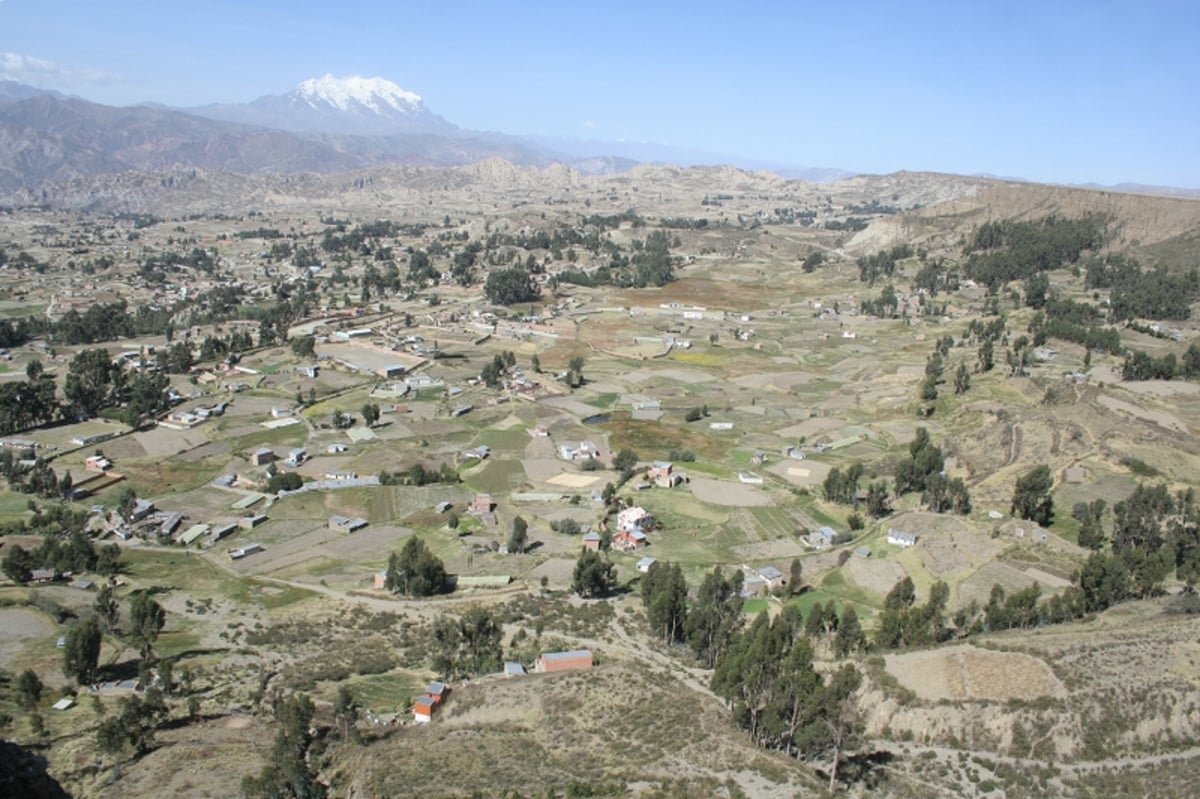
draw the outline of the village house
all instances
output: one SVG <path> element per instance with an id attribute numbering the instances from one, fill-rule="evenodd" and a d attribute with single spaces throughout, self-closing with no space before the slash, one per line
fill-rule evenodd
<path id="1" fill-rule="evenodd" d="M 287 460 L 287 464 L 294 467 L 298 466 L 306 460 L 308 456 L 306 450 L 303 448 L 295 448 L 290 451 Z"/>
<path id="2" fill-rule="evenodd" d="M 619 511 L 617 515 L 618 529 L 622 531 L 630 531 L 635 530 L 639 531 L 653 523 L 653 516 L 640 506 L 633 506 Z"/>
<path id="3" fill-rule="evenodd" d="M 675 471 L 672 463 L 663 461 L 654 461 L 648 471 L 648 477 L 657 487 L 669 488 L 687 482 L 687 473 Z"/>
<path id="4" fill-rule="evenodd" d="M 594 664 L 594 659 L 590 650 L 574 650 L 570 651 L 543 653 L 538 659 L 535 665 L 535 671 L 542 673 L 548 673 L 562 671 L 591 669 Z"/>
<path id="5" fill-rule="evenodd" d="M 612 541 L 613 546 L 619 550 L 627 552 L 647 545 L 648 543 L 645 533 L 638 528 L 627 530 L 620 530 L 613 536 Z"/>
<path id="6" fill-rule="evenodd" d="M 131 521 L 140 521 L 148 516 L 155 508 L 154 502 L 150 500 L 138 498 L 135 502 L 134 507 L 131 513 Z"/>
<path id="7" fill-rule="evenodd" d="M 476 447 L 462 451 L 459 456 L 461 460 L 483 460 L 489 457 L 490 453 L 490 447 L 482 444 Z"/>
<path id="8" fill-rule="evenodd" d="M 837 534 L 833 529 L 827 526 L 823 526 L 817 530 L 809 533 L 808 540 L 809 545 L 816 549 L 826 548 L 833 545 Z"/>
<path id="9" fill-rule="evenodd" d="M 601 536 L 596 531 L 590 531 L 583 536 L 582 541 L 584 548 L 593 551 L 599 551 L 601 543 Z"/>
<path id="10" fill-rule="evenodd" d="M 887 532 L 887 543 L 896 545 L 905 548 L 915 545 L 916 541 L 915 534 L 899 531 L 889 528 Z"/>
<path id="11" fill-rule="evenodd" d="M 636 570 L 641 573 L 647 573 L 650 569 L 657 561 L 657 559 L 653 557 L 648 556 L 640 559 L 635 566 Z"/>
<path id="12" fill-rule="evenodd" d="M 96 454 L 88 457 L 85 461 L 85 468 L 90 470 L 104 472 L 112 466 L 112 462 L 106 457 L 100 454 Z"/>
<path id="13" fill-rule="evenodd" d="M 787 578 L 780 570 L 772 566 L 764 566 L 756 570 L 757 575 L 765 582 L 767 588 L 772 590 L 785 587 L 787 583 Z"/>
<path id="14" fill-rule="evenodd" d="M 46 583 L 54 581 L 57 577 L 57 572 L 53 569 L 40 568 L 42 569 L 33 569 L 30 573 L 30 582 L 36 584 Z"/>
<path id="15" fill-rule="evenodd" d="M 480 515 L 490 513 L 493 507 L 493 503 L 490 494 L 476 494 L 468 507 L 468 511 L 473 514 Z"/>
<path id="16" fill-rule="evenodd" d="M 268 447 L 260 447 L 251 454 L 249 459 L 251 464 L 257 466 L 264 466 L 276 460 L 276 456 L 272 449 Z"/>

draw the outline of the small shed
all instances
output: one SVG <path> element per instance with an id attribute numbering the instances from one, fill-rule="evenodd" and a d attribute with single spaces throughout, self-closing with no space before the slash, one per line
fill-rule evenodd
<path id="1" fill-rule="evenodd" d="M 657 559 L 653 557 L 648 556 L 642 558 L 637 562 L 635 567 L 638 572 L 647 573 L 650 569 L 657 561 Z"/>
<path id="2" fill-rule="evenodd" d="M 600 549 L 601 537 L 596 531 L 590 531 L 584 535 L 582 541 L 585 548 L 593 551 L 597 551 Z"/>
<path id="3" fill-rule="evenodd" d="M 511 661 L 507 661 L 504 665 L 504 675 L 507 677 L 512 677 L 523 676 L 527 673 L 522 663 Z"/>
<path id="4" fill-rule="evenodd" d="M 328 524 L 330 529 L 345 533 L 350 533 L 367 526 L 368 524 L 367 520 L 361 517 L 351 518 L 336 514 L 330 517 Z"/>
<path id="5" fill-rule="evenodd" d="M 428 723 L 432 721 L 435 703 L 432 697 L 426 696 L 422 696 L 415 700 L 413 706 L 413 718 L 415 722 L 422 723 Z"/>

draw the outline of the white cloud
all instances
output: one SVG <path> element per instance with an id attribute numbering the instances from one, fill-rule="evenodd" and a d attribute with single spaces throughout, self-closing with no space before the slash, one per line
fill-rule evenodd
<path id="1" fill-rule="evenodd" d="M 40 88 L 55 89 L 69 89 L 84 85 L 108 84 L 120 82 L 120 76 L 93 69 L 72 69 L 42 58 L 9 52 L 0 52 L 0 78 L 11 80 Z"/>
<path id="2" fill-rule="evenodd" d="M 596 130 L 599 126 L 595 121 L 591 120 L 586 120 L 579 124 L 580 129 L 589 130 Z"/>

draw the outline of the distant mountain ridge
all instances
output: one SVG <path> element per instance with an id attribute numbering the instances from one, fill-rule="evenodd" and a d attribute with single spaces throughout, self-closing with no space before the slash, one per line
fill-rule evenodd
<path id="1" fill-rule="evenodd" d="M 308 172 L 329 174 L 390 164 L 456 166 L 499 157 L 518 166 L 544 167 L 560 162 L 584 174 L 618 174 L 642 163 L 691 166 L 723 164 L 818 183 L 848 179 L 856 174 L 842 169 L 804 167 L 698 151 L 670 145 L 625 140 L 612 142 L 543 136 L 522 136 L 462 129 L 430 110 L 419 95 L 381 77 L 339 77 L 329 74 L 304 81 L 285 94 L 263 96 L 249 103 L 211 105 L 190 109 L 174 109 L 159 105 L 111 107 L 0 79 L 0 196 L 23 194 L 44 184 L 92 178 L 126 171 L 161 172 L 176 168 L 209 168 L 245 175 Z M 1187 197 L 1200 197 L 1200 190 L 1129 184 L 1110 186 L 1087 184 L 1084 188 Z"/>

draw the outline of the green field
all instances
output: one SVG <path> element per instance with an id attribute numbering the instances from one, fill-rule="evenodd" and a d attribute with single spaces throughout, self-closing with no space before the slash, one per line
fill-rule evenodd
<path id="1" fill-rule="evenodd" d="M 382 674 L 353 677 L 347 683 L 353 697 L 361 706 L 377 714 L 392 713 L 401 713 L 407 710 L 410 700 L 424 692 L 429 678 L 407 670 L 397 670 Z M 329 685 L 324 693 L 328 692 L 331 700 L 336 693 L 336 686 Z"/>
<path id="2" fill-rule="evenodd" d="M 756 507 L 748 509 L 767 539 L 791 537 L 796 532 L 796 524 L 794 519 L 783 509 L 772 507 Z"/>

